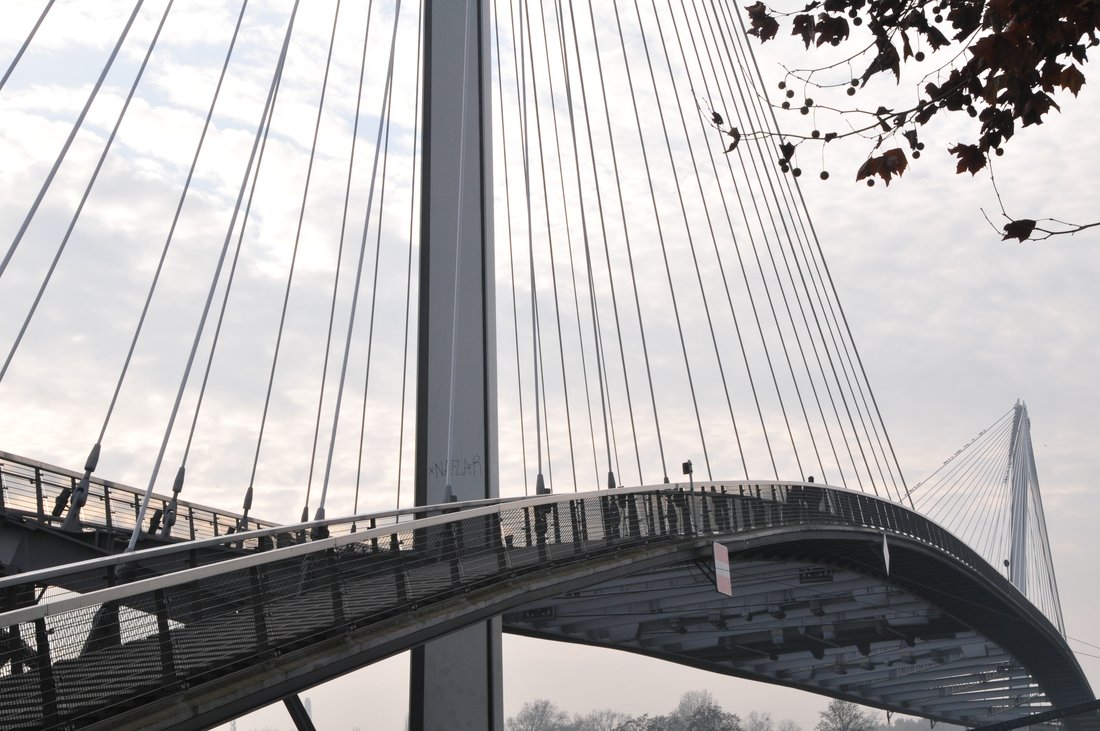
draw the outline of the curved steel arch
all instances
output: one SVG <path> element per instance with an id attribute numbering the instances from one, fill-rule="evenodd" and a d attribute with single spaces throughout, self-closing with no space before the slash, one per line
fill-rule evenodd
<path id="1" fill-rule="evenodd" d="M 132 560 L 122 575 L 116 560 L 103 559 L 40 575 L 38 580 L 64 586 L 118 584 L 0 614 L 0 626 L 17 628 L 31 655 L 11 657 L 25 672 L 0 679 L 0 711 L 31 726 L 203 728 L 487 617 L 502 614 L 511 631 L 625 649 L 730 674 L 767 680 L 915 714 L 970 724 L 1026 716 L 1043 704 L 1065 705 L 1093 698 L 1086 679 L 1057 631 L 1012 585 L 940 526 L 894 503 L 851 491 L 796 483 L 729 483 L 641 488 L 474 504 L 454 513 L 442 505 L 435 516 L 338 536 L 345 519 L 320 525 L 286 527 L 226 537 L 216 563 L 178 569 L 191 550 L 186 545 L 149 552 L 150 561 Z M 712 541 L 730 546 L 736 573 L 733 599 L 715 593 L 707 566 Z M 887 578 L 881 552 L 884 532 L 890 536 L 891 570 Z M 586 623 L 569 613 L 586 602 L 595 606 Z M 625 622 L 623 609 L 645 616 Z M 9 577 L 2 587 L 18 590 Z"/>

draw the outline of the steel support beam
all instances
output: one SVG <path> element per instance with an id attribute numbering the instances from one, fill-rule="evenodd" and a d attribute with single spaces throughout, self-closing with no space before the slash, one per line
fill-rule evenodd
<path id="1" fill-rule="evenodd" d="M 1087 714 L 1095 718 L 1100 708 L 1100 700 L 1095 700 L 1066 707 L 1058 708 L 1003 722 L 975 728 L 973 731 L 1009 731 L 1027 726 L 1042 724 L 1049 721 Z"/>
<path id="2" fill-rule="evenodd" d="M 426 0 L 424 22 L 421 227 L 415 500 L 417 505 L 497 497 L 497 454 L 492 185 L 489 0 Z M 493 618 L 417 648 L 411 654 L 410 728 L 416 731 L 443 729 L 500 730 L 503 725 L 500 619 Z M 485 540 L 483 534 L 467 540 Z"/>
<path id="3" fill-rule="evenodd" d="M 283 702 L 291 717 L 296 727 L 297 731 L 317 731 L 308 712 L 298 694 L 284 697 Z"/>

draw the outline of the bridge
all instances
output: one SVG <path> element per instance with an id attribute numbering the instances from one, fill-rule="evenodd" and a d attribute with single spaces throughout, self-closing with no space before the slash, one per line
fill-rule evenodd
<path id="1" fill-rule="evenodd" d="M 84 727 L 206 728 L 353 669 L 485 618 L 502 615 L 507 632 L 612 647 L 744 677 L 812 689 L 829 695 L 942 720 L 999 722 L 1046 703 L 1064 707 L 1092 700 L 1091 692 L 1058 629 L 981 557 L 939 525 L 902 506 L 857 492 L 811 484 L 706 483 L 472 503 L 254 531 L 143 550 L 0 579 L 5 596 L 32 596 L 39 586 L 65 590 L 4 614 L 4 622 L 37 643 L 4 657 L 16 670 L 3 679 L 5 728 Z M 728 546 L 736 602 L 716 592 L 712 544 Z M 305 540 L 322 525 L 330 537 Z M 883 563 L 883 542 L 889 545 L 889 566 Z"/>
<path id="2" fill-rule="evenodd" d="M 0 391 L 36 434 L 71 411 L 80 414 L 64 439 L 93 444 L 81 471 L 0 452 L 0 728 L 205 728 L 282 699 L 303 729 L 298 692 L 410 648 L 413 728 L 502 726 L 500 632 L 611 648 L 971 727 L 1010 722 L 1096 700 L 1065 636 L 1025 406 L 1019 404 L 927 481 L 907 486 L 792 171 L 777 167 L 768 135 L 729 145 L 714 119 L 777 132 L 756 63 L 733 7 L 709 3 L 412 3 L 260 10 L 234 2 L 195 49 L 196 16 L 170 2 L 135 2 L 82 52 L 98 59 L 66 117 L 42 141 L 52 158 L 20 173 L 34 182 L 5 202 L 0 291 L 5 311 Z M 0 83 L 0 103 L 21 111 L 49 84 L 60 52 L 49 35 L 77 19 L 49 1 L 31 17 Z M 148 463 L 148 486 L 138 489 L 99 477 L 127 461 Z M 157 105 L 178 114 L 181 127 L 150 146 L 162 126 Z M 65 346 L 64 358 L 35 348 L 36 331 Z M 178 57 L 195 63 L 191 86 L 180 81 Z M 1093 728 L 1094 715 L 1065 718 L 1071 728 Z"/>

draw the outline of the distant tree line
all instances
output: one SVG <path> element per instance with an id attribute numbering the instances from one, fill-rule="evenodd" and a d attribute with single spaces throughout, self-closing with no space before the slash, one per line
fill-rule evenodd
<path id="1" fill-rule="evenodd" d="M 685 692 L 675 709 L 666 714 L 658 715 L 645 714 L 638 716 L 610 709 L 603 709 L 572 715 L 548 699 L 537 699 L 524 704 L 518 713 L 506 721 L 506 731 L 802 731 L 800 725 L 788 718 L 775 723 L 770 713 L 753 711 L 742 717 L 723 708 L 708 690 Z M 930 728 L 929 721 L 917 719 L 899 719 L 893 722 L 856 704 L 833 699 L 820 714 L 814 731 L 924 731 Z M 944 724 L 938 727 L 938 731 L 954 731 L 961 728 Z"/>

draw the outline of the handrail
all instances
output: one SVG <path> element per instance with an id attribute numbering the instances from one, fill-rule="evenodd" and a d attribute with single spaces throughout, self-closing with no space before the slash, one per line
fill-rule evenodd
<path id="1" fill-rule="evenodd" d="M 83 478 L 83 473 L 79 472 L 31 458 L 18 455 L 0 450 L 0 463 L 13 463 L 43 470 L 79 480 Z M 113 489 L 140 495 L 144 495 L 144 490 L 108 479 L 92 476 L 89 481 L 94 484 L 105 485 Z M 184 504 L 207 511 L 234 517 L 242 517 L 240 514 L 195 502 L 181 500 L 180 505 Z M 169 499 L 171 498 L 154 492 L 154 496 Z M 261 523 L 270 522 L 257 519 L 253 519 Z"/>
<path id="2" fill-rule="evenodd" d="M 39 523 L 60 526 L 64 521 L 64 515 L 54 515 L 52 509 L 57 501 L 66 501 L 66 490 L 72 490 L 83 477 L 81 473 L 0 450 L 0 509 L 20 515 L 31 516 Z M 135 527 L 140 501 L 145 491 L 110 480 L 92 476 L 89 481 L 90 492 L 80 516 L 80 527 L 97 529 L 129 535 Z M 175 521 L 170 537 L 179 540 L 193 540 L 218 535 L 241 524 L 244 518 L 241 514 L 185 500 L 178 500 Z M 150 504 L 164 511 L 172 497 L 154 493 Z M 276 526 L 274 522 L 249 516 L 247 522 L 258 528 Z M 28 487 L 21 487 L 24 480 Z"/>
<path id="3" fill-rule="evenodd" d="M 796 487 L 820 490 L 823 495 L 847 496 L 870 505 L 878 504 L 902 511 L 907 518 L 932 529 L 920 535 L 898 529 L 890 520 L 860 521 L 867 527 L 907 536 L 939 550 L 987 578 L 998 580 L 1005 579 L 976 552 L 934 521 L 894 501 L 852 490 L 815 483 L 734 481 L 696 483 L 692 486 L 676 483 L 578 493 L 552 494 L 533 497 L 497 499 L 441 504 L 379 514 L 384 515 L 438 513 L 403 523 L 386 524 L 359 532 L 334 535 L 245 555 L 230 557 L 217 563 L 175 571 L 170 574 L 147 578 L 136 578 L 132 581 L 81 595 L 43 601 L 37 605 L 0 614 L 0 626 L 15 622 L 24 622 L 80 607 L 121 599 L 144 591 L 143 587 L 162 589 L 244 568 L 325 551 L 357 543 L 367 543 L 394 535 L 395 528 L 405 532 L 432 528 L 456 521 L 498 514 L 505 508 L 523 510 L 597 498 L 615 499 L 632 495 L 729 495 L 767 500 L 761 493 L 770 491 L 773 502 L 784 502 L 790 489 Z M 231 536 L 141 550 L 13 576 L 0 579 L 0 590 L 70 573 L 80 573 L 202 548 L 221 546 L 282 534 L 307 534 L 314 528 L 348 524 L 370 518 L 370 514 L 302 523 L 235 534 Z M 744 488 L 756 489 L 758 495 L 744 495 Z"/>
<path id="4" fill-rule="evenodd" d="M 285 525 L 271 524 L 269 527 L 220 535 L 215 537 L 148 548 L 133 552 L 114 554 L 65 565 L 40 569 L 0 578 L 0 590 L 28 583 L 45 584 L 50 580 L 69 574 L 88 572 L 208 549 L 225 549 L 242 546 L 248 543 L 259 544 L 261 539 L 285 535 L 310 535 L 318 529 L 326 529 L 329 533 L 340 532 L 340 528 L 349 528 L 348 532 L 363 536 L 355 528 L 358 523 L 373 522 L 372 529 L 383 519 L 396 518 L 390 525 L 401 524 L 401 518 L 412 516 L 415 520 L 431 513 L 464 511 L 485 506 L 515 503 L 531 506 L 549 504 L 587 495 L 607 493 L 606 489 L 592 493 L 578 493 L 552 494 L 530 497 L 504 497 L 462 501 L 345 516 Z M 734 481 L 730 482 L 700 482 L 693 485 L 699 489 L 749 486 L 760 487 L 824 486 L 820 483 L 760 481 Z M 689 483 L 659 483 L 661 484 L 614 488 L 614 495 L 625 495 L 640 492 L 690 489 Z M 830 488 L 847 492 L 847 488 Z"/>
<path id="5" fill-rule="evenodd" d="M 208 549 L 231 548 L 247 543 L 286 534 L 309 534 L 318 529 L 326 529 L 330 532 L 341 527 L 349 527 L 348 535 L 364 535 L 354 529 L 357 523 L 378 521 L 388 518 L 399 518 L 388 526 L 400 524 L 400 517 L 417 517 L 431 512 L 449 513 L 490 505 L 503 504 L 525 498 L 507 497 L 464 501 L 370 513 L 283 525 L 268 522 L 268 527 L 225 534 L 213 537 L 152 547 L 131 552 L 114 554 L 58 566 L 44 568 L 0 578 L 0 590 L 28 583 L 44 584 L 61 576 L 173 556 Z"/>
<path id="6" fill-rule="evenodd" d="M 394 526 L 390 525 L 357 533 L 345 534 L 227 559 L 218 563 L 181 570 L 91 592 L 69 596 L 54 600 L 45 600 L 36 605 L 0 614 L 0 626 L 18 624 L 112 601 L 120 601 L 131 596 L 182 585 L 190 582 L 261 565 L 322 552 L 350 544 L 366 542 L 390 536 Z M 447 524 L 455 520 L 482 517 L 500 512 L 500 504 L 468 510 L 460 516 L 448 513 L 420 519 L 401 526 L 403 530 L 423 530 Z"/>
<path id="7" fill-rule="evenodd" d="M 1003 574 L 985 558 L 937 522 L 894 501 L 853 490 L 818 483 L 770 481 L 710 481 L 690 484 L 669 483 L 584 493 L 484 499 L 406 508 L 245 531 L 107 556 L 67 565 L 47 568 L 0 578 L 0 591 L 26 585 L 64 584 L 65 577 L 76 577 L 68 588 L 81 591 L 80 583 L 90 591 L 102 584 L 108 571 L 111 585 L 124 585 L 147 577 L 148 573 L 126 573 L 128 564 L 162 565 L 168 571 L 185 568 L 184 562 L 199 552 L 206 552 L 205 562 L 219 564 L 245 553 L 261 552 L 270 554 L 272 550 L 309 541 L 320 546 L 329 535 L 344 534 L 350 543 L 392 534 L 394 527 L 421 525 L 418 521 L 443 514 L 461 512 L 464 516 L 483 515 L 482 509 L 509 506 L 521 508 L 555 504 L 596 496 L 625 496 L 635 494 L 686 491 L 697 493 L 754 491 L 758 494 L 770 494 L 784 500 L 792 489 L 815 490 L 842 498 L 873 501 L 868 503 L 903 510 L 933 528 L 938 540 L 927 542 L 983 575 L 1004 579 Z M 1035 604 L 1044 615 L 1048 615 L 1049 608 Z M 362 522 L 369 525 L 365 532 L 357 528 Z M 174 558 L 184 565 L 170 566 Z M 1060 626 L 1056 618 L 1049 617 L 1054 625 Z"/>

